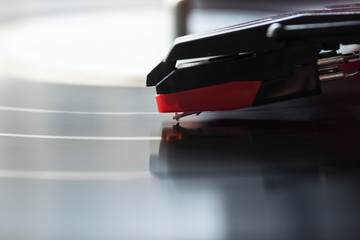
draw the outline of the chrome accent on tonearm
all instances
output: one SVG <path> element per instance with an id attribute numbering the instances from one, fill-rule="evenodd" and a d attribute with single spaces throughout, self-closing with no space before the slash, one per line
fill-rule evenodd
<path id="1" fill-rule="evenodd" d="M 334 52 L 324 53 L 320 54 L 320 57 L 317 62 L 318 66 L 319 79 L 321 82 L 325 82 L 329 81 L 338 80 L 353 76 L 359 74 L 359 69 L 354 70 L 356 71 L 348 72 L 344 73 L 339 67 L 339 65 L 349 63 L 359 62 L 360 60 L 360 54 L 359 52 L 355 52 L 350 54 L 344 54 L 336 53 L 336 51 L 332 51 Z"/>

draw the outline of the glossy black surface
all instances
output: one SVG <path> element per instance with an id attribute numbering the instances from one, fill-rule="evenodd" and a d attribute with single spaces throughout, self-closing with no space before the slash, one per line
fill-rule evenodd
<path id="1" fill-rule="evenodd" d="M 12 79 L 0 79 L 0 239 L 243 239 L 356 239 L 360 237 L 359 146 L 360 121 L 359 76 L 347 80 L 327 83 L 322 95 L 233 112 L 207 113 L 182 119 L 178 127 L 169 114 L 157 114 L 153 89 L 137 88 L 91 87 L 29 82 Z"/>

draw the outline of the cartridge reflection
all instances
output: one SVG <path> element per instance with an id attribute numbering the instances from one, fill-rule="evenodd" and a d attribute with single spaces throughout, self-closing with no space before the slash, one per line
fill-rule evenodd
<path id="1" fill-rule="evenodd" d="M 231 172 L 241 174 L 259 170 L 263 171 L 283 169 L 284 174 L 290 171 L 301 172 L 310 169 L 321 169 L 328 167 L 356 166 L 360 155 L 359 144 L 360 124 L 356 122 L 350 125 L 346 122 L 322 122 L 318 123 L 310 122 L 282 121 L 264 121 L 224 120 L 204 123 L 186 123 L 182 126 L 175 126 L 163 129 L 162 138 L 159 150 L 159 156 L 151 159 L 150 167 L 152 172 L 158 175 L 166 175 L 170 176 L 191 172 L 195 176 L 209 173 L 210 175 L 223 173 L 227 175 Z"/>
<path id="2" fill-rule="evenodd" d="M 359 121 L 352 122 L 342 121 L 301 122 L 293 121 L 265 121 L 223 120 L 222 121 L 192 122 L 184 123 L 180 126 L 164 128 L 158 154 L 150 158 L 150 169 L 152 173 L 167 182 L 172 182 L 169 197 L 174 201 L 186 200 L 191 201 L 192 197 L 211 192 L 203 196 L 205 202 L 212 198 L 221 202 L 221 212 L 217 208 L 216 212 L 224 239 L 238 239 L 242 238 L 263 239 L 323 239 L 347 237 L 352 239 L 360 237 L 358 229 L 360 218 L 356 213 L 360 211 L 360 184 L 358 159 L 360 159 L 359 142 L 360 126 Z M 197 212 L 184 210 L 181 214 L 188 215 L 189 220 Z"/>

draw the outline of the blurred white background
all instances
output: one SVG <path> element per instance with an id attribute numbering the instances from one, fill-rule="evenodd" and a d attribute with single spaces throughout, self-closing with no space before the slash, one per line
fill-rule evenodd
<path id="1" fill-rule="evenodd" d="M 0 75 L 42 81 L 50 81 L 79 84 L 99 84 L 104 85 L 143 84 L 145 75 L 165 54 L 171 43 L 171 19 L 170 12 L 160 0 L 114 1 L 94 1 L 73 0 L 69 1 L 39 0 L 10 0 L 1 0 L 0 16 Z"/>

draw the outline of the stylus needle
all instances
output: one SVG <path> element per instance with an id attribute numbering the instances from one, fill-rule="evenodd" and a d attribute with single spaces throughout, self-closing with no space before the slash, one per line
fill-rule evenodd
<path id="1" fill-rule="evenodd" d="M 189 112 L 177 113 L 177 111 L 173 117 L 173 119 L 177 121 L 178 123 L 181 117 L 182 118 L 186 116 L 192 115 L 194 114 L 198 115 L 202 112 Z"/>

